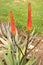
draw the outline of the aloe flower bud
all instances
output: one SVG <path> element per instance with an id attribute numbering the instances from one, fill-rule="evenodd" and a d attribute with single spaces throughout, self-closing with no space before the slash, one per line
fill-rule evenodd
<path id="1" fill-rule="evenodd" d="M 32 22 L 31 11 L 31 3 L 29 3 L 28 6 L 28 20 L 27 27 L 28 31 L 31 31 L 32 27 Z"/>
<path id="2" fill-rule="evenodd" d="M 14 23 L 14 19 L 12 11 L 10 13 L 10 21 L 11 31 L 13 35 L 16 33 L 16 28 Z"/>

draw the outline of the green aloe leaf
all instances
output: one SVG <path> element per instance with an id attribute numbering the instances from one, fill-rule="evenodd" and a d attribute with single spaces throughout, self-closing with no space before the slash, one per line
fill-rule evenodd
<path id="1" fill-rule="evenodd" d="M 6 31 L 5 26 L 2 22 L 2 26 L 0 27 L 2 27 L 2 31 L 5 36 L 6 36 Z"/>
<path id="2" fill-rule="evenodd" d="M 31 59 L 24 65 L 33 65 L 36 61 L 37 60 L 33 57 L 29 58 Z"/>
<path id="3" fill-rule="evenodd" d="M 4 65 L 1 59 L 0 60 L 0 65 Z"/>
<path id="4" fill-rule="evenodd" d="M 20 63 L 20 65 L 25 65 L 26 63 L 26 57 L 24 57 Z"/>
<path id="5" fill-rule="evenodd" d="M 17 41 L 18 43 L 18 33 L 16 29 L 16 31 L 15 40 L 18 45 Z"/>
<path id="6" fill-rule="evenodd" d="M 18 51 L 19 53 L 18 48 L 16 48 L 16 58 L 17 62 L 16 60 L 17 64 L 18 65 L 19 65 L 19 55 Z"/>
<path id="7" fill-rule="evenodd" d="M 8 51 L 4 51 L 4 58 L 7 64 L 8 65 L 14 65 L 14 62 L 12 54 L 10 49 L 6 50 Z"/>

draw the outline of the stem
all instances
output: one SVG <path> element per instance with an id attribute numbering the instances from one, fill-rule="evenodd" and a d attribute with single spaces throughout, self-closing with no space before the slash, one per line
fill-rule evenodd
<path id="1" fill-rule="evenodd" d="M 24 56 L 24 55 L 20 47 L 15 43 L 17 47 L 21 52 L 23 56 Z"/>
<path id="2" fill-rule="evenodd" d="M 23 55 L 24 55 L 21 49 L 16 43 L 15 38 L 14 39 L 15 44 L 22 54 Z"/>
<path id="3" fill-rule="evenodd" d="M 26 47 L 25 54 L 26 56 L 28 46 L 29 42 L 29 40 L 30 32 L 28 32 L 27 38 L 27 42 Z"/>
<path id="4" fill-rule="evenodd" d="M 21 63 L 23 59 L 26 55 L 27 54 L 27 50 L 29 42 L 29 40 L 30 32 L 28 32 L 27 38 L 27 42 L 25 52 L 25 56 L 24 54 L 20 62 Z"/>

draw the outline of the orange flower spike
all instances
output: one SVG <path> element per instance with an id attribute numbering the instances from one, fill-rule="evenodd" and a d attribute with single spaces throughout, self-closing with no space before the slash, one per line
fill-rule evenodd
<path id="1" fill-rule="evenodd" d="M 16 33 L 16 28 L 14 24 L 14 20 L 12 10 L 10 13 L 10 21 L 11 31 L 13 35 Z"/>
<path id="2" fill-rule="evenodd" d="M 31 14 L 31 3 L 29 3 L 28 6 L 28 21 L 27 25 L 28 31 L 31 31 L 32 27 L 32 23 Z"/>

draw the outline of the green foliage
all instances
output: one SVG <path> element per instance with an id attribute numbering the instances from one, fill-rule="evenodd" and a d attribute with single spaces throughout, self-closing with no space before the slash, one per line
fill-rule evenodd
<path id="1" fill-rule="evenodd" d="M 0 60 L 0 65 L 4 65 L 2 62 L 2 60 Z"/>

